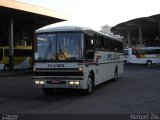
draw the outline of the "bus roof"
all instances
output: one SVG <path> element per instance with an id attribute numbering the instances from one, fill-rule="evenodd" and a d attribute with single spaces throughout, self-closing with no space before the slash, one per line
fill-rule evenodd
<path id="1" fill-rule="evenodd" d="M 78 26 L 61 26 L 57 27 L 45 28 L 45 27 L 37 30 L 36 33 L 50 32 L 55 32 L 68 31 L 78 31 L 91 30 L 90 28 Z"/>
<path id="2" fill-rule="evenodd" d="M 36 33 L 43 33 L 58 32 L 73 31 L 92 31 L 98 34 L 103 35 L 110 38 L 115 39 L 118 41 L 123 42 L 117 38 L 113 35 L 109 35 L 98 31 L 92 29 L 92 28 L 81 26 L 76 24 L 72 24 L 68 22 L 64 21 L 66 22 L 62 22 L 58 23 L 49 25 L 41 28 L 37 30 L 36 29 Z"/>
<path id="3" fill-rule="evenodd" d="M 54 32 L 69 31 L 80 31 L 89 30 L 93 30 L 91 28 L 83 27 L 77 23 L 76 23 L 69 21 L 63 21 L 65 22 L 61 22 L 49 25 L 41 28 L 37 30 L 36 29 L 36 33 L 50 32 Z"/>

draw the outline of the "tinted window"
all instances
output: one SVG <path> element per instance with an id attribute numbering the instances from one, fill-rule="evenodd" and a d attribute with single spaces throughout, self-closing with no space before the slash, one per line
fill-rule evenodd
<path id="1" fill-rule="evenodd" d="M 95 51 L 94 53 L 93 51 L 89 51 L 85 53 L 85 59 L 88 60 L 93 60 L 94 58 Z"/>
<path id="2" fill-rule="evenodd" d="M 160 54 L 160 49 L 147 49 L 146 51 L 145 49 L 145 54 Z"/>
<path id="3" fill-rule="evenodd" d="M 85 46 L 85 50 L 93 50 L 94 48 L 94 40 L 92 36 L 86 35 L 85 36 L 85 40 L 84 38 Z"/>
<path id="4" fill-rule="evenodd" d="M 137 55 L 137 50 L 133 49 L 132 50 L 132 55 Z"/>
<path id="5" fill-rule="evenodd" d="M 31 57 L 32 55 L 32 50 L 16 49 L 14 49 L 14 56 L 17 57 Z M 10 50 L 6 49 L 5 49 L 4 53 L 5 51 L 4 56 L 7 57 L 9 56 L 9 51 Z"/>
<path id="6" fill-rule="evenodd" d="M 32 54 L 32 50 L 28 50 L 20 49 L 15 49 L 14 52 L 14 56 L 17 57 L 29 57 L 30 56 L 31 58 Z"/>
<path id="7" fill-rule="evenodd" d="M 9 51 L 10 50 L 6 49 L 4 51 L 4 56 L 7 57 L 9 56 Z"/>
<path id="8" fill-rule="evenodd" d="M 123 51 L 124 55 L 128 55 L 128 50 L 125 50 Z"/>

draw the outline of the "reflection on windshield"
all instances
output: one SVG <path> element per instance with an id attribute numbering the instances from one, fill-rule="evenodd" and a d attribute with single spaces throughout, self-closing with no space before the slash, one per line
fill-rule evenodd
<path id="1" fill-rule="evenodd" d="M 48 60 L 51 59 L 55 59 L 53 58 L 56 53 L 56 35 L 54 34 L 45 34 L 43 35 L 39 35 L 37 36 L 38 44 L 38 58 L 39 60 L 48 59 Z"/>
<path id="2" fill-rule="evenodd" d="M 81 41 L 82 36 L 81 33 L 56 33 L 52 34 L 43 34 L 37 35 L 38 55 L 38 60 L 78 60 L 82 58 Z"/>

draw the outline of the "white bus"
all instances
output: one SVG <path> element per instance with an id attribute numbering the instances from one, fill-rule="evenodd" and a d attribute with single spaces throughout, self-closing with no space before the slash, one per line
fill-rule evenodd
<path id="1" fill-rule="evenodd" d="M 127 63 L 141 64 L 145 64 L 149 65 L 154 64 L 160 64 L 160 47 L 144 47 L 142 48 L 132 48 L 124 49 L 124 62 Z"/>
<path id="2" fill-rule="evenodd" d="M 122 42 L 113 37 L 107 36 L 107 35 L 93 30 L 88 28 L 76 26 L 62 26 L 60 27 L 53 27 L 44 29 L 44 28 L 40 29 L 36 31 L 35 51 L 34 72 L 34 78 L 33 76 L 34 85 L 43 89 L 44 93 L 48 94 L 53 92 L 53 89 L 60 88 L 83 89 L 87 94 L 91 93 L 93 87 L 106 81 L 112 79 L 116 79 L 123 71 L 123 46 Z"/>
<path id="3" fill-rule="evenodd" d="M 123 52 L 123 58 L 124 64 L 129 64 L 130 60 L 129 62 L 130 59 L 129 56 L 129 49 L 124 49 Z"/>
<path id="4" fill-rule="evenodd" d="M 13 50 L 14 54 L 13 61 L 14 66 L 13 64 L 14 69 L 27 69 L 32 67 L 32 46 L 15 46 Z M 9 69 L 9 47 L 7 46 L 3 46 L 5 47 L 0 47 L 0 70 L 8 71 Z"/>

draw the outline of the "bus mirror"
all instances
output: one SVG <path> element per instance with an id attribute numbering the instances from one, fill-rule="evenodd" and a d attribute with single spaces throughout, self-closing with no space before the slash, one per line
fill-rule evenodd
<path id="1" fill-rule="evenodd" d="M 94 43 L 92 38 L 91 41 L 92 46 Z"/>

